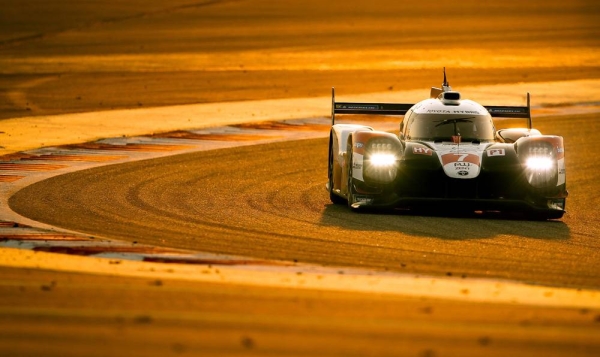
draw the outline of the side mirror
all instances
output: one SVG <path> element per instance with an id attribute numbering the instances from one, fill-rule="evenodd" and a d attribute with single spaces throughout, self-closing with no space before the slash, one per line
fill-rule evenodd
<path id="1" fill-rule="evenodd" d="M 516 142 L 519 138 L 533 136 L 538 136 L 542 134 L 536 129 L 516 128 L 509 128 L 507 129 L 501 129 L 496 132 L 496 139 L 502 142 L 507 143 L 512 143 Z"/>

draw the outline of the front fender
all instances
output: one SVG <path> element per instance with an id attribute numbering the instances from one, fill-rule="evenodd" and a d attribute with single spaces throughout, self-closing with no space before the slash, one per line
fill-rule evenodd
<path id="1" fill-rule="evenodd" d="M 342 167 L 343 161 L 343 154 L 346 152 L 348 140 L 351 134 L 361 131 L 373 131 L 373 128 L 368 126 L 352 124 L 337 124 L 332 126 L 331 132 L 331 136 L 333 140 L 332 151 L 333 149 L 334 157 Z"/>
<path id="2" fill-rule="evenodd" d="M 346 179 L 344 176 L 347 171 L 346 162 L 346 155 L 347 145 L 350 135 L 359 131 L 371 131 L 374 129 L 365 125 L 347 124 L 336 124 L 332 126 L 330 134 L 329 153 L 333 166 L 329 174 L 332 175 L 331 180 L 333 186 L 333 190 L 339 190 L 344 194 L 346 191 Z"/>

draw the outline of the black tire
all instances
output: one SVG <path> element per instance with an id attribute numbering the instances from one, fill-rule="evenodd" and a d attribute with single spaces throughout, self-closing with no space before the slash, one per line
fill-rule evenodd
<path id="1" fill-rule="evenodd" d="M 328 186 L 329 190 L 330 200 L 333 204 L 345 204 L 346 200 L 333 192 L 333 159 L 334 161 L 333 155 L 333 151 L 332 142 L 330 138 L 329 152 L 328 169 Z"/>
<path id="2" fill-rule="evenodd" d="M 347 149 L 347 177 L 348 195 L 347 204 L 352 210 L 356 210 L 356 208 L 351 206 L 354 204 L 354 186 L 352 174 L 353 167 L 352 144 L 351 140 L 349 138 Z"/>

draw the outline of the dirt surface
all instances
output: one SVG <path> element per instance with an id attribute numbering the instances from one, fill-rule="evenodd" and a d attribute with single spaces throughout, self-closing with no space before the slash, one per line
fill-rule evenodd
<path id="1" fill-rule="evenodd" d="M 377 0 L 367 3 L 355 1 L 169 1 L 148 0 L 89 2 L 23 0 L 0 2 L 0 119 L 102 110 L 241 100 L 326 96 L 333 85 L 346 94 L 439 86 L 442 66 L 448 67 L 451 84 L 458 89 L 467 85 L 600 78 L 600 7 L 596 1 L 506 1 L 484 5 L 474 1 L 430 3 Z M 550 118 L 535 122 L 543 132 L 565 135 L 570 196 L 564 220 L 550 223 L 481 218 L 380 215 L 359 216 L 329 204 L 323 189 L 325 141 L 313 141 L 231 150 L 104 168 L 52 179 L 22 191 L 10 201 L 13 208 L 41 220 L 99 234 L 159 244 L 322 263 L 373 267 L 412 273 L 513 279 L 529 283 L 598 289 L 598 175 L 594 132 L 599 131 L 597 116 Z M 0 354 L 13 356 L 120 355 L 405 355 L 409 356 L 522 355 L 598 355 L 599 310 L 507 304 L 469 303 L 382 295 L 296 290 L 95 275 L 1 267 L 0 272 Z M 124 216 L 113 214 L 118 206 Z"/>

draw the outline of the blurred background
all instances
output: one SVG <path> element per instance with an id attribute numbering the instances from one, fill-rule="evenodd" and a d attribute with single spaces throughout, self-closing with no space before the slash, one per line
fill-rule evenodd
<path id="1" fill-rule="evenodd" d="M 422 88 L 426 97 L 429 86 L 441 84 L 443 66 L 447 68 L 450 84 L 457 89 L 465 85 L 600 78 L 600 3 L 591 0 L 563 1 L 552 0 L 485 2 L 476 1 L 438 2 L 379 0 L 364 1 L 272 0 L 205 1 L 181 0 L 80 1 L 62 0 L 0 0 L 0 119 L 37 115 L 183 104 L 277 98 L 328 96 L 331 86 L 346 94 Z"/>

